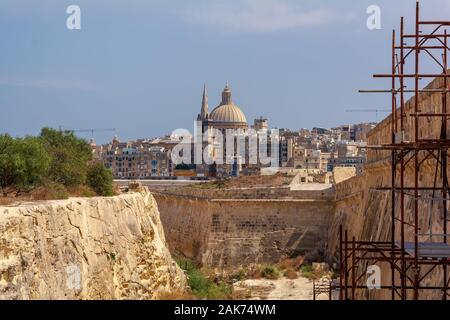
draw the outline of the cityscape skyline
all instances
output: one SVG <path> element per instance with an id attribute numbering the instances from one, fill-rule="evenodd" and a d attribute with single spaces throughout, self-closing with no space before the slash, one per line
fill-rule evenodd
<path id="1" fill-rule="evenodd" d="M 295 301 L 449 300 L 450 296 L 450 67 L 450 0 L 313 0 L 4 0 L 0 2 L 0 238 L 0 300 L 104 300 L 151 301 L 160 315 L 158 301 L 164 300 L 162 312 L 170 317 L 215 318 L 265 316 L 281 317 L 298 313 Z M 291 300 L 288 307 L 279 300 Z"/>
<path id="2" fill-rule="evenodd" d="M 306 2 L 282 1 L 246 1 L 187 1 L 133 1 L 133 7 L 118 1 L 77 1 L 82 13 L 82 30 L 67 30 L 65 23 L 67 15 L 65 10 L 71 1 L 48 1 L 43 4 L 26 4 L 7 0 L 0 4 L 0 34 L 3 40 L 0 46 L 4 57 L 0 63 L 0 103 L 3 115 L 0 119 L 0 132 L 19 136 L 38 133 L 43 126 L 70 128 L 116 128 L 121 140 L 128 140 L 165 135 L 177 128 L 191 129 L 195 120 L 192 116 L 200 107 L 203 84 L 207 84 L 212 108 L 220 102 L 220 91 L 228 80 L 233 90 L 236 102 L 248 116 L 249 123 L 261 116 L 268 118 L 272 127 L 293 129 L 336 126 L 347 123 L 378 121 L 384 118 L 384 114 L 362 113 L 346 113 L 345 109 L 385 109 L 389 104 L 389 98 L 384 96 L 365 96 L 357 93 L 357 89 L 386 87 L 386 82 L 371 79 L 370 74 L 389 67 L 389 57 L 380 53 L 387 52 L 391 30 L 398 25 L 398 14 L 403 13 L 408 21 L 414 16 L 413 0 L 377 1 L 382 11 L 382 30 L 368 30 L 366 9 L 373 1 L 344 1 L 330 5 L 327 1 Z M 444 0 L 432 0 L 423 5 L 424 14 L 432 18 L 443 17 L 450 7 Z M 110 142 L 112 135 L 109 131 L 95 134 L 99 143 Z"/>

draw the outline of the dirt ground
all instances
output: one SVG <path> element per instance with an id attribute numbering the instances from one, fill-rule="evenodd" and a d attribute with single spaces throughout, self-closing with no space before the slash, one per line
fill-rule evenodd
<path id="1" fill-rule="evenodd" d="M 261 279 L 256 279 L 246 280 L 238 282 L 233 285 L 234 292 L 242 294 L 246 299 L 253 300 L 313 300 L 313 282 L 306 278 L 300 277 L 296 279 L 291 279 L 283 278 L 275 280 Z M 328 300 L 328 296 L 324 295 L 319 295 L 316 300 Z"/>

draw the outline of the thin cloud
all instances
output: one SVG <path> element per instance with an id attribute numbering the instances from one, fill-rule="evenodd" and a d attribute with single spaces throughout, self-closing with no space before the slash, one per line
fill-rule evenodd
<path id="1" fill-rule="evenodd" d="M 106 87 L 100 86 L 84 80 L 70 79 L 41 79 L 22 76 L 0 76 L 0 86 L 13 87 L 18 87 L 53 90 L 64 90 L 82 92 L 105 94 L 116 96 L 129 95 L 133 95 L 139 93 L 139 90 L 135 89 L 130 89 Z"/>
<path id="2" fill-rule="evenodd" d="M 304 9 L 291 2 L 276 0 L 242 0 L 240 1 L 212 2 L 209 4 L 204 4 L 200 7 L 189 8 L 181 12 L 182 18 L 192 24 L 198 24 L 213 27 L 226 32 L 267 32 L 308 27 L 319 26 L 340 21 L 349 21 L 356 17 L 352 12 L 340 12 L 337 10 L 329 7 L 310 9 Z"/>
<path id="3" fill-rule="evenodd" d="M 86 82 L 77 80 L 38 79 L 26 77 L 18 77 L 14 76 L 12 77 L 0 76 L 0 86 L 28 87 L 34 88 L 45 89 L 65 89 L 81 91 L 95 91 L 95 88 L 90 84 Z"/>

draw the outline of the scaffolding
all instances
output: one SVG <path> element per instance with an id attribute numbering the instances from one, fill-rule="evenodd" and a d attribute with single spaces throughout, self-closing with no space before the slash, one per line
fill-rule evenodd
<path id="1" fill-rule="evenodd" d="M 333 299 L 333 292 L 337 287 L 337 286 L 334 280 L 325 278 L 326 279 L 317 280 L 313 280 L 313 300 L 317 300 L 317 298 L 321 295 L 327 296 L 329 301 Z"/>
<path id="2" fill-rule="evenodd" d="M 353 237 L 349 238 L 347 231 L 340 227 L 340 266 L 339 295 L 340 299 L 357 299 L 361 296 L 358 291 L 365 290 L 366 298 L 370 293 L 371 288 L 365 283 L 369 265 L 387 264 L 390 268 L 390 277 L 376 288 L 382 290 L 389 290 L 392 300 L 419 299 L 421 293 L 427 290 L 435 290 L 444 301 L 450 297 L 448 269 L 450 262 L 450 246 L 448 242 L 448 210 L 449 201 L 448 162 L 450 142 L 447 131 L 450 114 L 447 107 L 450 74 L 447 69 L 447 59 L 449 50 L 447 29 L 450 25 L 450 21 L 429 21 L 420 19 L 420 9 L 418 1 L 416 5 L 415 30 L 414 34 L 406 34 L 404 18 L 401 18 L 398 42 L 396 31 L 392 32 L 392 69 L 390 74 L 375 74 L 374 78 L 387 78 L 391 80 L 391 90 L 360 90 L 364 93 L 389 93 L 392 99 L 391 128 L 390 142 L 366 147 L 371 151 L 389 153 L 391 171 L 390 186 L 377 186 L 374 190 L 381 192 L 389 192 L 391 210 L 390 241 L 380 241 L 358 240 Z M 442 94 L 439 103 L 420 107 L 420 94 Z M 437 136 L 423 136 L 425 121 L 440 123 L 440 131 Z M 433 168 L 434 176 L 433 183 L 425 185 L 422 178 L 424 165 Z M 439 79 L 439 88 L 426 87 L 421 89 L 421 79 Z M 443 279 L 431 286 L 429 278 L 432 274 Z M 407 94 L 411 94 L 415 97 L 410 100 L 408 111 L 405 104 Z M 421 70 L 431 66 L 434 73 L 426 73 Z M 411 200 L 412 207 L 406 208 L 406 199 Z M 430 211 L 424 212 L 424 202 Z"/>

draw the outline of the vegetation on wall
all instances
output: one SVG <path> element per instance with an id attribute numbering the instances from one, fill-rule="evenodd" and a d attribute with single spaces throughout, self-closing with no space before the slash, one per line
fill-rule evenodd
<path id="1" fill-rule="evenodd" d="M 33 192 L 41 194 L 41 198 L 50 199 L 58 199 L 65 198 L 72 193 L 81 193 L 81 195 L 96 195 L 108 196 L 113 195 L 113 180 L 112 173 L 102 163 L 94 162 L 90 145 L 83 139 L 76 137 L 72 131 L 60 131 L 44 127 L 38 137 L 14 138 L 8 135 L 0 135 L 0 189 L 4 196 L 8 196 L 8 191 L 14 190 L 18 196 L 23 193 Z"/>

